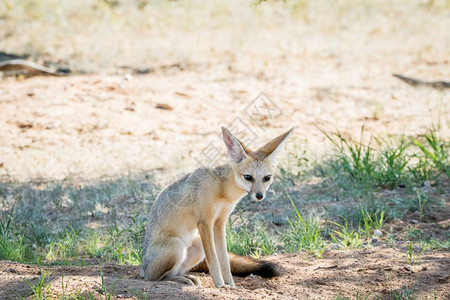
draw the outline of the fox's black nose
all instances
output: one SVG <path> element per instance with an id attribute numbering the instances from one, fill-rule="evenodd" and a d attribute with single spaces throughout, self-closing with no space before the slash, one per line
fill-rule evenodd
<path id="1" fill-rule="evenodd" d="M 255 197 L 259 200 L 263 199 L 263 194 L 261 193 L 257 193 L 256 192 Z"/>

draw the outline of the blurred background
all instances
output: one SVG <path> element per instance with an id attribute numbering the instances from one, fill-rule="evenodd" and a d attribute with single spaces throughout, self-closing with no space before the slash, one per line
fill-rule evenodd
<path id="1" fill-rule="evenodd" d="M 370 58 L 366 76 L 379 61 L 398 64 L 404 68 L 414 62 L 424 62 L 437 68 L 448 60 L 449 36 L 448 30 L 450 1 L 446 0 L 398 1 L 364 1 L 360 0 L 338 1 L 323 0 L 313 1 L 301 0 L 279 1 L 202 1 L 90 0 L 68 1 L 46 0 L 35 1 L 23 0 L 3 0 L 0 4 L 0 22 L 1 51 L 27 56 L 38 61 L 59 63 L 66 66 L 75 72 L 97 72 L 119 68 L 148 69 L 173 63 L 181 63 L 186 66 L 228 64 L 237 69 L 247 70 L 250 64 L 255 70 L 297 69 L 308 59 L 324 61 L 338 57 L 342 63 L 350 61 L 355 65 Z"/>

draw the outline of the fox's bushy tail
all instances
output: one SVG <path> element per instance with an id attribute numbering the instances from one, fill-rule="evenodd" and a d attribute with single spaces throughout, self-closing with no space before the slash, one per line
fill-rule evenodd
<path id="1" fill-rule="evenodd" d="M 228 253 L 230 262 L 231 273 L 236 276 L 245 277 L 251 274 L 256 275 L 267 278 L 276 277 L 283 275 L 283 270 L 281 267 L 274 263 L 266 261 L 262 261 L 247 257 L 240 256 L 232 253 Z M 193 268 L 191 271 L 196 272 L 209 272 L 207 265 L 206 260 L 203 261 Z"/>

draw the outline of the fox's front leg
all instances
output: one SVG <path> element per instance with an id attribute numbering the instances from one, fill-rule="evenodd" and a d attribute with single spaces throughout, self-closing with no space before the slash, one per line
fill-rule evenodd
<path id="1" fill-rule="evenodd" d="M 228 217 L 228 213 L 222 217 L 219 217 L 216 221 L 214 225 L 214 234 L 215 244 L 222 274 L 223 277 L 226 284 L 233 288 L 236 287 L 232 276 L 230 267 L 230 263 L 228 255 L 226 240 L 226 224 Z"/>
<path id="2" fill-rule="evenodd" d="M 205 253 L 209 271 L 214 281 L 215 287 L 223 287 L 225 284 L 221 272 L 220 266 L 216 252 L 214 243 L 214 239 L 213 226 L 212 221 L 207 222 L 200 222 L 198 227 L 202 242 Z"/>

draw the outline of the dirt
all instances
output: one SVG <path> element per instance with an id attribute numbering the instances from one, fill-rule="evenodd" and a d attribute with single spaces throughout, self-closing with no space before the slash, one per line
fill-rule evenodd
<path id="1" fill-rule="evenodd" d="M 165 72 L 133 77 L 130 81 L 124 76 L 101 77 L 96 75 L 64 78 L 37 77 L 22 81 L 10 80 L 3 81 L 0 87 L 2 117 L 0 121 L 0 174 L 19 179 L 41 177 L 59 179 L 74 175 L 84 178 L 92 178 L 121 173 L 157 169 L 169 172 L 188 171 L 200 163 L 208 164 L 206 153 L 217 148 L 219 153 L 224 154 L 223 143 L 219 137 L 220 125 L 227 125 L 245 133 L 253 148 L 289 128 L 296 126 L 293 142 L 314 155 L 330 152 L 331 145 L 317 127 L 332 131 L 338 130 L 359 140 L 360 128 L 365 125 L 366 137 L 375 134 L 383 138 L 393 135 L 420 135 L 435 121 L 442 120 L 442 135 L 449 136 L 446 124 L 448 92 L 424 88 L 415 89 L 390 76 L 389 69 L 376 82 L 372 79 L 347 81 L 338 84 L 326 83 L 318 74 L 308 79 L 308 74 L 313 66 L 313 62 L 294 75 L 306 80 L 301 85 L 296 81 L 274 81 L 270 78 L 257 79 L 234 72 L 228 72 L 213 80 L 208 76 L 219 76 L 219 72 L 211 71 L 206 68 L 181 72 Z M 263 90 L 269 98 L 257 97 Z M 283 158 L 292 157 L 287 150 Z M 346 76 L 337 70 L 336 76 Z M 268 102 L 272 108 L 263 107 Z"/>
<path id="2" fill-rule="evenodd" d="M 25 297 L 32 294 L 25 280 L 34 285 L 42 275 L 47 274 L 44 285 L 49 285 L 48 293 L 55 297 L 79 293 L 88 297 L 90 292 L 97 300 L 113 293 L 118 298 L 133 298 L 146 296 L 150 299 L 167 299 L 168 295 L 173 299 L 321 299 L 334 299 L 338 296 L 361 297 L 370 295 L 369 299 L 391 299 L 396 295 L 404 299 L 407 295 L 420 299 L 430 298 L 434 295 L 439 299 L 450 299 L 450 276 L 448 270 L 450 266 L 450 254 L 445 252 L 424 253 L 418 262 L 411 264 L 406 258 L 406 249 L 396 249 L 379 246 L 360 250 L 330 250 L 324 253 L 323 258 L 319 259 L 303 254 L 278 255 L 268 259 L 285 267 L 285 273 L 282 277 L 267 279 L 251 275 L 245 278 L 235 277 L 237 289 L 214 289 L 211 277 L 207 274 L 198 274 L 203 286 L 187 286 L 176 283 L 164 282 L 150 282 L 139 279 L 138 267 L 112 264 L 67 267 L 63 266 L 41 267 L 4 261 L 0 266 L 0 298 L 5 299 L 14 299 L 19 295 Z M 104 286 L 100 273 L 103 272 Z"/>

